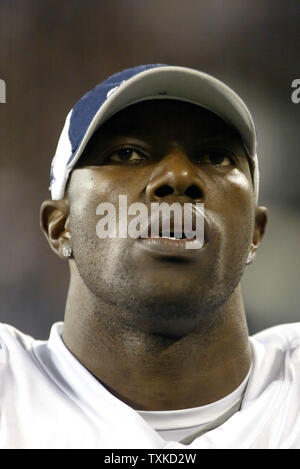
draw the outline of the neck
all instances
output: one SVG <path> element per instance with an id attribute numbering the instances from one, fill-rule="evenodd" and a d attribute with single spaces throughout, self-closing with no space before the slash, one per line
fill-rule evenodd
<path id="1" fill-rule="evenodd" d="M 135 409 L 144 410 L 174 410 L 202 406 L 218 400 L 233 392 L 243 381 L 249 370 L 251 362 L 251 352 L 240 286 L 236 288 L 225 304 L 210 315 L 210 320 L 203 318 L 194 330 L 178 339 L 171 339 L 125 326 L 114 307 L 94 298 L 78 276 L 72 274 L 66 306 L 65 319 L 62 334 L 63 341 L 77 359 L 114 395 Z"/>

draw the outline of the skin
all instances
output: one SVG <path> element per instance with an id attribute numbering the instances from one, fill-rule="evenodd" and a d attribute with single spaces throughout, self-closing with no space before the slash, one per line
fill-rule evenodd
<path id="1" fill-rule="evenodd" d="M 54 252 L 64 260 L 63 247 L 73 247 L 73 257 L 69 259 L 70 279 L 62 338 L 69 350 L 110 392 L 134 408 L 142 410 L 172 410 L 202 406 L 223 398 L 237 388 L 248 373 L 251 363 L 251 352 L 240 284 L 249 252 L 253 259 L 263 237 L 267 220 L 267 209 L 256 205 L 249 162 L 238 134 L 216 115 L 193 104 L 169 100 L 153 100 L 136 104 L 121 111 L 104 124 L 94 135 L 71 175 L 64 200 L 47 200 L 41 207 L 41 226 Z M 189 258 L 167 257 L 143 250 L 135 239 L 99 239 L 96 234 L 96 225 L 99 219 L 95 209 L 100 202 L 111 202 L 118 208 L 119 194 L 127 194 L 128 203 L 143 202 L 150 208 L 151 202 L 184 203 L 203 202 L 209 226 L 208 241 L 204 249 L 193 251 Z M 206 155 L 216 153 L 224 156 L 219 161 Z"/>

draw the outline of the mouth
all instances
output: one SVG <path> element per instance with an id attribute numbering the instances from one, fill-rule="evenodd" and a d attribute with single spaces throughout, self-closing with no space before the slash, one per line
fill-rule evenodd
<path id="1" fill-rule="evenodd" d="M 187 242 L 196 239 L 196 234 L 193 232 L 187 232 L 189 233 L 178 231 L 166 231 L 164 232 L 160 227 L 159 233 L 156 235 L 151 235 L 144 238 L 149 239 L 163 239 L 167 240 L 184 242 L 185 241 Z"/>
<path id="2" fill-rule="evenodd" d="M 160 220 L 155 232 L 153 234 L 153 228 L 150 221 L 143 232 L 141 237 L 137 238 L 137 245 L 149 252 L 163 256 L 175 256 L 191 258 L 196 256 L 199 252 L 204 250 L 208 242 L 209 228 L 208 220 L 207 219 L 203 212 L 193 208 L 191 220 L 191 225 L 188 230 L 183 230 L 184 224 L 184 219 L 179 220 L 175 220 L 172 213 L 168 219 L 170 229 L 169 230 L 164 227 L 163 216 Z M 199 229 L 196 217 L 199 216 L 202 218 Z"/>

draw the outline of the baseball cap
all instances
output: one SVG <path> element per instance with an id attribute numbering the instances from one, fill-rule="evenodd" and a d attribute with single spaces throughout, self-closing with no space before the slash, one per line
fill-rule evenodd
<path id="1" fill-rule="evenodd" d="M 212 76 L 197 70 L 185 67 L 162 64 L 148 64 L 127 69 L 113 75 L 84 95 L 71 110 L 68 114 L 57 147 L 51 166 L 50 181 L 50 188 L 52 199 L 57 200 L 63 198 L 69 175 L 80 157 L 94 132 L 106 121 L 121 110 L 131 105 L 142 101 L 154 99 L 173 99 L 192 103 L 204 107 L 219 116 L 227 123 L 238 131 L 248 156 L 252 161 L 254 195 L 257 203 L 258 197 L 259 174 L 256 147 L 257 143 L 255 126 L 249 110 L 244 102 L 231 88 Z"/>

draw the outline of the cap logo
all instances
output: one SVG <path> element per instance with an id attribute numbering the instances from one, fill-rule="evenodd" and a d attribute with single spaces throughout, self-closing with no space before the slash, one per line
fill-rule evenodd
<path id="1" fill-rule="evenodd" d="M 125 83 L 126 83 L 127 80 L 123 80 L 121 83 L 113 88 L 108 92 L 106 97 L 108 98 L 114 93 L 115 93 L 116 90 Z"/>

